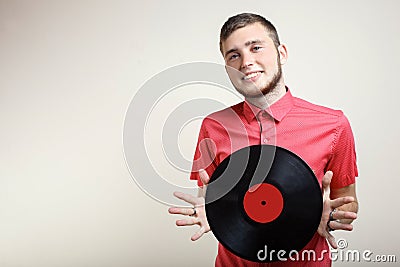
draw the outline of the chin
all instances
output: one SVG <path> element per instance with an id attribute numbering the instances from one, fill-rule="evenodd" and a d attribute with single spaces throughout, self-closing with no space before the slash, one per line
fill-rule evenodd
<path id="1" fill-rule="evenodd" d="M 248 84 L 245 86 L 240 87 L 243 89 L 238 89 L 238 87 L 236 87 L 236 90 L 241 94 L 246 97 L 251 97 L 255 98 L 266 94 L 264 87 L 260 87 L 255 84 L 254 84 L 251 86 L 249 86 Z"/>
<path id="2" fill-rule="evenodd" d="M 240 90 L 236 89 L 240 94 L 247 98 L 257 98 L 261 96 L 263 96 L 263 92 L 260 90 L 254 91 L 256 90 Z"/>

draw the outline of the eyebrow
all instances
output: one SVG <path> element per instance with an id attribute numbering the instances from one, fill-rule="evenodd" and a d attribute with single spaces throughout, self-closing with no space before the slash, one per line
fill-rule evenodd
<path id="1" fill-rule="evenodd" d="M 244 44 L 246 47 L 254 44 L 258 44 L 265 43 L 265 41 L 258 39 L 254 39 L 256 40 L 252 40 L 248 41 Z M 229 54 L 235 52 L 239 50 L 237 48 L 233 48 L 229 50 L 225 53 L 225 57 Z"/>

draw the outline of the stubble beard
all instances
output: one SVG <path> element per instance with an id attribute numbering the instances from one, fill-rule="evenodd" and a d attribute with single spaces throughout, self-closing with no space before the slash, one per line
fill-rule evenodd
<path id="1" fill-rule="evenodd" d="M 270 82 L 269 81 L 267 85 L 262 88 L 259 89 L 259 94 L 250 94 L 245 92 L 245 91 L 238 88 L 236 88 L 238 92 L 244 96 L 246 98 L 258 98 L 261 96 L 266 96 L 266 95 L 274 92 L 276 90 L 275 89 L 281 80 L 282 75 L 282 71 L 279 55 L 277 58 L 277 65 L 278 69 L 276 73 L 273 76 Z"/>

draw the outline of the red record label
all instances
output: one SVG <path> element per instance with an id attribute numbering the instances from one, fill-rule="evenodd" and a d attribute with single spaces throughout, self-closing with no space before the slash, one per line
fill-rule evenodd
<path id="1" fill-rule="evenodd" d="M 274 186 L 270 184 L 266 183 L 262 183 L 253 186 L 247 191 L 244 197 L 243 202 L 244 207 L 245 211 L 250 218 L 255 221 L 261 223 L 266 223 L 270 222 L 274 220 L 281 214 L 284 204 L 282 195 L 280 191 Z"/>

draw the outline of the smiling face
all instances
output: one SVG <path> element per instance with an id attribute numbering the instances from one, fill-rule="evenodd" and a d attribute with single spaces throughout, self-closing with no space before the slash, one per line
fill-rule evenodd
<path id="1" fill-rule="evenodd" d="M 231 81 L 237 90 L 247 98 L 256 97 L 267 94 L 272 91 L 278 86 L 284 86 L 283 81 L 281 66 L 286 60 L 287 54 L 286 49 L 284 45 L 279 45 L 277 49 L 273 41 L 269 36 L 267 29 L 261 23 L 257 22 L 235 30 L 226 40 L 221 42 L 221 47 L 225 62 L 227 72 Z"/>

